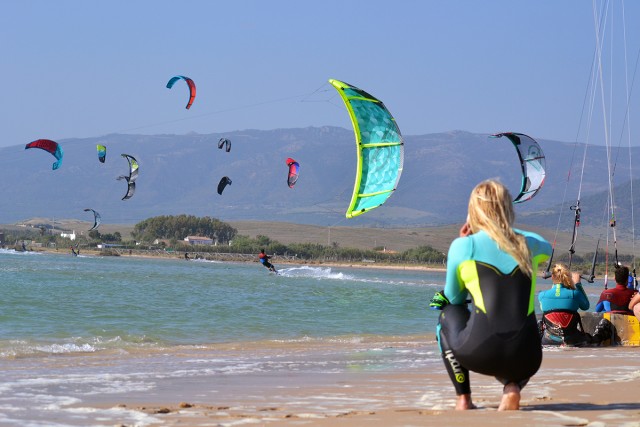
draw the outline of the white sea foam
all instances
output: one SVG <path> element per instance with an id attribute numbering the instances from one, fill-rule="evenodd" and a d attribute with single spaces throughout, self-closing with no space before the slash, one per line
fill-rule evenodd
<path id="1" fill-rule="evenodd" d="M 302 266 L 300 267 L 294 267 L 278 270 L 279 275 L 287 277 L 299 277 L 323 279 L 354 280 L 354 277 L 340 272 L 334 273 L 330 267 L 318 267 Z"/>
<path id="2" fill-rule="evenodd" d="M 18 340 L 0 341 L 0 359 L 24 356 L 29 356 L 45 354 L 72 354 L 95 353 L 105 350 L 125 351 L 129 348 L 154 348 L 158 347 L 158 343 L 152 340 L 148 340 L 144 337 L 133 337 L 126 340 L 119 336 L 108 338 L 98 336 L 89 338 L 77 337 L 73 337 L 61 340 L 61 342 L 38 342 L 23 340 Z"/>
<path id="3" fill-rule="evenodd" d="M 5 254 L 12 255 L 27 256 L 42 255 L 42 253 L 34 251 L 17 251 L 13 249 L 8 249 L 0 248 L 0 255 Z"/>
<path id="4" fill-rule="evenodd" d="M 223 262 L 221 261 L 213 260 L 209 260 L 202 258 L 191 258 L 190 261 L 200 263 L 210 263 L 219 264 L 223 264 Z"/>
<path id="5" fill-rule="evenodd" d="M 65 344 L 54 344 L 43 346 L 35 346 L 34 349 L 36 351 L 53 354 L 75 353 L 78 352 L 96 352 L 96 347 L 87 343 L 79 345 L 72 343 L 67 343 Z"/>
<path id="6" fill-rule="evenodd" d="M 35 410 L 42 409 L 34 407 L 12 407 L 13 414 L 11 418 L 4 414 L 0 414 L 0 424 L 17 425 L 28 427 L 68 427 L 71 425 L 120 425 L 124 423 L 142 427 L 154 424 L 160 424 L 162 420 L 140 411 L 116 407 L 108 409 L 101 409 L 85 407 L 65 407 L 66 403 L 59 407 L 57 406 L 46 409 L 40 413 L 43 420 L 33 419 L 28 419 L 30 413 Z M 58 423 L 51 421 L 47 415 L 51 410 L 55 411 L 58 417 L 68 415 L 68 419 L 73 420 L 73 424 L 63 423 Z M 78 403 L 72 401 L 69 405 Z M 96 424 L 97 420 L 101 424 Z"/>
<path id="7" fill-rule="evenodd" d="M 333 343 L 356 344 L 361 343 L 365 340 L 362 336 L 342 337 L 314 337 L 304 336 L 299 338 L 286 339 L 282 340 L 271 340 L 272 342 L 279 343 L 314 343 L 312 342 L 320 343 L 324 342 Z"/>
<path id="8" fill-rule="evenodd" d="M 391 279 L 387 278 L 366 277 L 356 274 L 346 274 L 342 272 L 336 272 L 330 267 L 323 267 L 301 266 L 282 269 L 278 271 L 279 275 L 286 277 L 295 277 L 321 279 L 330 279 L 350 281 L 375 284 L 378 283 L 389 285 L 406 286 L 420 286 L 441 288 L 442 284 Z"/>

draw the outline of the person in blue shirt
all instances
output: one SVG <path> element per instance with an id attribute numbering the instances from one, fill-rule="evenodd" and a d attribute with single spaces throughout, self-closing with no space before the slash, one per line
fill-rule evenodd
<path id="1" fill-rule="evenodd" d="M 580 274 L 576 272 L 571 273 L 566 265 L 561 263 L 555 263 L 551 269 L 553 285 L 550 289 L 539 292 L 538 298 L 543 316 L 540 324 L 542 345 L 586 346 L 600 343 L 611 337 L 611 323 L 607 320 L 602 318 L 592 335 L 584 331 L 578 310 L 589 310 L 590 303 L 580 281 Z"/>
<path id="2" fill-rule="evenodd" d="M 551 245 L 539 235 L 513 228 L 515 216 L 511 195 L 506 187 L 493 179 L 477 184 L 470 195 L 467 223 L 462 226 L 459 237 L 452 242 L 448 255 L 446 279 L 443 298 L 449 304 L 443 304 L 436 334 L 446 369 L 454 386 L 457 395 L 456 410 L 473 409 L 469 377 L 470 371 L 495 377 L 504 385 L 502 399 L 498 410 L 518 410 L 520 403 L 520 391 L 539 368 L 542 360 L 542 349 L 535 312 L 535 273 L 538 269 L 538 264 L 548 259 L 551 253 Z M 472 301 L 471 310 L 466 306 L 469 295 Z"/>

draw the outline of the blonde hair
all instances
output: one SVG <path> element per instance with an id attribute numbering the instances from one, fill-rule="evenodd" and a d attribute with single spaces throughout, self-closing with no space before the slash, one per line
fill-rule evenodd
<path id="1" fill-rule="evenodd" d="M 523 273 L 530 277 L 534 274 L 531 261 L 531 255 L 524 236 L 513 231 L 512 227 L 515 217 L 511 195 L 505 186 L 494 180 L 486 180 L 477 185 L 471 192 L 468 208 L 468 223 L 473 233 L 484 230 L 490 238 L 496 242 L 499 248 L 513 257 Z"/>
<path id="2" fill-rule="evenodd" d="M 576 287 L 571 278 L 571 274 L 568 267 L 564 264 L 560 263 L 555 263 L 552 268 L 552 279 L 554 283 L 560 283 L 564 287 L 575 291 Z"/>

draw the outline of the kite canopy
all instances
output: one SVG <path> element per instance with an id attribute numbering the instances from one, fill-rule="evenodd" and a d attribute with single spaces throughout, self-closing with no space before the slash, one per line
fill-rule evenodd
<path id="1" fill-rule="evenodd" d="M 93 226 L 87 231 L 91 231 L 97 229 L 101 222 L 101 217 L 99 213 L 92 209 L 88 208 L 84 209 L 85 212 L 93 212 L 94 216 L 94 222 Z"/>
<path id="2" fill-rule="evenodd" d="M 122 199 L 123 201 L 132 197 L 135 191 L 135 181 L 138 176 L 138 170 L 139 166 L 137 161 L 134 157 L 127 154 L 121 154 L 122 157 L 126 158 L 129 164 L 129 175 L 127 176 L 122 175 L 117 178 L 119 180 L 125 179 L 128 183 L 127 192 Z"/>
<path id="3" fill-rule="evenodd" d="M 542 149 L 534 139 L 524 134 L 508 132 L 492 135 L 492 137 L 499 138 L 503 136 L 507 137 L 513 144 L 518 154 L 522 172 L 522 182 L 520 191 L 512 203 L 519 203 L 527 201 L 534 197 L 543 186 L 545 178 L 546 161 Z"/>
<path id="4" fill-rule="evenodd" d="M 224 146 L 226 152 L 230 152 L 231 148 L 231 142 L 229 139 L 225 138 L 221 138 L 219 141 L 218 146 L 219 149 L 222 149 Z"/>
<path id="5" fill-rule="evenodd" d="M 106 157 L 106 147 L 103 145 L 97 144 L 97 148 L 98 158 L 101 163 L 105 163 Z"/>
<path id="6" fill-rule="evenodd" d="M 222 195 L 222 193 L 226 186 L 232 184 L 232 181 L 226 176 L 224 176 L 220 181 L 217 187 L 217 191 L 219 195 Z"/>
<path id="7" fill-rule="evenodd" d="M 55 170 L 60 167 L 63 157 L 63 151 L 57 142 L 51 140 L 45 139 L 39 139 L 29 143 L 25 147 L 25 149 L 38 148 L 48 152 L 54 156 L 58 160 L 52 164 L 52 169 Z"/>
<path id="8" fill-rule="evenodd" d="M 127 188 L 127 192 L 123 198 L 120 200 L 125 200 L 129 199 L 134 195 L 136 186 L 134 181 L 130 182 L 129 181 Z"/>
<path id="9" fill-rule="evenodd" d="M 357 169 L 355 185 L 351 201 L 346 213 L 346 218 L 352 218 L 382 205 L 397 187 L 403 168 L 404 149 L 402 136 L 394 118 L 381 101 L 359 88 L 337 80 L 332 79 L 328 80 L 336 89 L 342 98 L 349 113 L 354 130 L 358 152 L 357 157 Z"/>
<path id="10" fill-rule="evenodd" d="M 293 159 L 291 158 L 287 158 L 286 163 L 289 168 L 288 173 L 288 178 L 287 182 L 289 187 L 293 188 L 296 183 L 298 179 L 299 173 L 299 163 Z"/>
<path id="11" fill-rule="evenodd" d="M 166 86 L 167 88 L 171 89 L 175 82 L 181 79 L 185 80 L 188 86 L 190 95 L 189 100 L 186 106 L 186 109 L 189 109 L 193 103 L 196 95 L 196 88 L 195 84 L 191 78 L 183 76 L 173 76 L 168 82 Z"/>

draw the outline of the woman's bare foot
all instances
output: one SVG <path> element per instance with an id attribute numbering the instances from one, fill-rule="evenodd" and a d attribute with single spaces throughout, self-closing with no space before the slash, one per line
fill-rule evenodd
<path id="1" fill-rule="evenodd" d="M 458 410 L 463 410 L 476 409 L 476 406 L 472 403 L 471 396 L 470 394 L 462 394 L 464 395 L 459 395 L 457 400 L 455 409 Z"/>
<path id="2" fill-rule="evenodd" d="M 517 384 L 513 383 L 509 383 L 504 386 L 502 399 L 498 409 L 499 411 L 512 410 L 519 410 L 520 406 L 520 388 Z"/>

